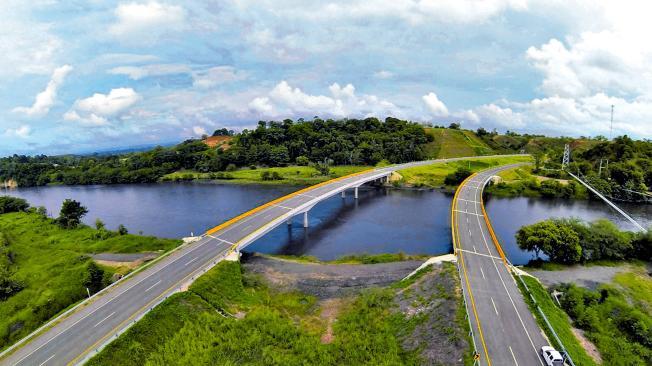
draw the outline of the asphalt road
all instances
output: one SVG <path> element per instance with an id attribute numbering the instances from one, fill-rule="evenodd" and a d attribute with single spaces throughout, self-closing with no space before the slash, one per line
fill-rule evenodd
<path id="1" fill-rule="evenodd" d="M 510 167 L 505 166 L 484 171 L 468 179 L 458 191 L 453 207 L 453 219 L 457 235 L 457 252 L 460 264 L 467 308 L 481 365 L 517 365 L 528 366 L 545 365 L 539 354 L 540 347 L 548 344 L 524 300 L 497 247 L 494 243 L 484 217 L 481 200 L 482 192 L 486 182 L 499 171 Z"/>
<path id="2" fill-rule="evenodd" d="M 242 248 L 270 229 L 287 221 L 287 216 L 299 208 L 311 205 L 340 192 L 344 189 L 406 167 L 465 159 L 459 158 L 417 162 L 377 169 L 358 175 L 338 180 L 319 186 L 266 207 L 242 218 L 190 244 L 186 245 L 144 270 L 124 279 L 117 284 L 105 290 L 44 331 L 14 350 L 0 361 L 1 365 L 61 365 L 82 363 L 141 317 L 157 304 L 203 273 L 215 263 L 223 259 L 234 245 Z M 515 352 L 527 352 L 527 347 L 523 351 L 520 343 L 514 343 Z M 475 256 L 470 266 L 476 268 L 476 261 L 483 261 L 483 257 Z M 494 295 L 502 309 L 503 296 Z M 519 296 L 514 284 L 511 291 L 513 298 Z M 509 279 L 505 271 L 504 278 Z"/>

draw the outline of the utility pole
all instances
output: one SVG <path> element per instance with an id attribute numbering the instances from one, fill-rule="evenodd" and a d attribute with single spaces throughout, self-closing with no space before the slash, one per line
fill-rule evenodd
<path id="1" fill-rule="evenodd" d="M 570 157 L 570 148 L 569 144 L 565 144 L 563 158 L 561 168 L 563 171 L 565 167 L 569 165 Z"/>
<path id="2" fill-rule="evenodd" d="M 614 106 L 612 103 L 611 108 L 611 112 L 610 129 L 610 142 L 613 138 L 613 120 L 614 110 Z"/>

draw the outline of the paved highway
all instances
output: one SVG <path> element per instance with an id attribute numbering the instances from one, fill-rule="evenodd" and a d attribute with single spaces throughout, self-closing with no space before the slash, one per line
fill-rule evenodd
<path id="1" fill-rule="evenodd" d="M 145 269 L 126 278 L 90 299 L 28 340 L 4 356 L 0 361 L 1 365 L 61 365 L 82 363 L 159 303 L 222 259 L 234 248 L 241 249 L 262 235 L 296 215 L 303 213 L 322 200 L 348 189 L 354 188 L 366 182 L 381 179 L 396 170 L 408 167 L 464 159 L 460 158 L 417 162 L 376 169 L 334 180 L 299 191 L 259 207 L 224 223 L 210 230 L 197 241 L 183 246 Z M 500 295 L 496 294 L 497 305 L 502 306 Z M 469 267 L 475 267 L 475 261 L 469 258 Z M 521 348 L 521 343 L 515 343 L 513 347 Z M 513 292 L 512 297 L 521 296 Z M 515 352 L 523 351 L 515 348 Z M 475 259 L 482 260 L 483 256 Z"/>
<path id="2" fill-rule="evenodd" d="M 481 172 L 468 178 L 459 188 L 452 204 L 452 212 L 453 232 L 467 308 L 481 365 L 517 365 L 528 366 L 545 365 L 539 354 L 540 348 L 548 343 L 527 306 L 509 270 L 500 245 L 494 239 L 487 223 L 482 201 L 482 191 L 487 181 L 498 172 L 512 166 L 505 166 Z"/>

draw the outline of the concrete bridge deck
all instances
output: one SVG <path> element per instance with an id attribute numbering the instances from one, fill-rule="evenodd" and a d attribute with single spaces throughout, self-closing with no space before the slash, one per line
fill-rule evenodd
<path id="1" fill-rule="evenodd" d="M 325 199 L 349 190 L 355 191 L 360 185 L 387 177 L 394 171 L 410 167 L 468 159 L 464 158 L 452 158 L 409 163 L 374 169 L 335 179 L 304 189 L 268 203 L 236 217 L 210 230 L 196 241 L 182 246 L 146 268 L 130 275 L 55 319 L 3 353 L 0 360 L 1 365 L 54 365 L 81 364 L 124 331 L 159 303 L 185 286 L 235 250 L 242 249 L 266 233 L 297 215 L 303 215 L 304 225 L 309 226 L 309 212 L 312 207 Z M 473 157 L 481 159 L 487 157 Z"/>

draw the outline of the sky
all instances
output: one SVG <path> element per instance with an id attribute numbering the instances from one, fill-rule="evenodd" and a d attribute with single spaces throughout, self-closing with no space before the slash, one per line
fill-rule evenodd
<path id="1" fill-rule="evenodd" d="M 166 144 L 200 136 L 223 127 L 238 131 L 255 126 L 259 120 L 330 118 L 398 117 L 424 123 L 447 124 L 460 121 L 464 128 L 574 136 L 610 136 L 610 111 L 614 104 L 613 136 L 626 134 L 638 138 L 652 138 L 652 21 L 652 3 L 646 1 L 550 0 L 361 0 L 323 1 L 290 0 L 130 1 L 76 0 L 2 0 L 0 7 L 0 131 L 0 155 L 80 153 L 143 145 Z"/>

